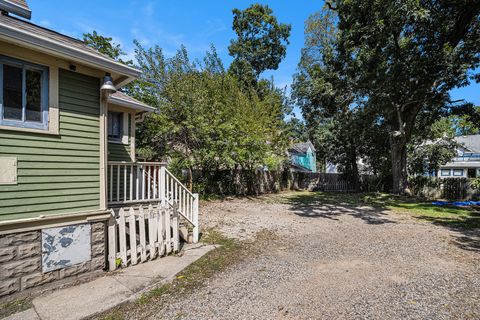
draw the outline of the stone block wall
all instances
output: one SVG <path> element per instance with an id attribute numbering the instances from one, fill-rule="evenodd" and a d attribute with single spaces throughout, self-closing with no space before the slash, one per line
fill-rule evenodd
<path id="1" fill-rule="evenodd" d="M 106 224 L 103 222 L 95 222 L 91 224 L 91 260 L 65 268 L 48 272 L 42 272 L 42 231 L 38 230 L 12 234 L 0 235 L 0 299 L 6 296 L 59 280 L 71 278 L 72 280 L 79 275 L 98 270 L 102 270 L 105 268 L 106 254 Z"/>

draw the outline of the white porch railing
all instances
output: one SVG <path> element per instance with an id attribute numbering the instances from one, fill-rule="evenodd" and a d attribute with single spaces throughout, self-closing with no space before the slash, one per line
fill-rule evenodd
<path id="1" fill-rule="evenodd" d="M 108 179 L 107 194 L 109 206 L 116 206 L 130 204 L 150 202 L 164 205 L 177 206 L 179 214 L 188 222 L 193 226 L 193 242 L 197 242 L 199 230 L 198 221 L 198 211 L 199 199 L 198 194 L 193 194 L 171 173 L 167 169 L 165 163 L 153 162 L 120 162 L 110 161 L 108 164 Z"/>

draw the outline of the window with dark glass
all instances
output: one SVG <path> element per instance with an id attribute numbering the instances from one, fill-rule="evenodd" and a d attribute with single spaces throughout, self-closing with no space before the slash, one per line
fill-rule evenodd
<path id="1" fill-rule="evenodd" d="M 11 58 L 0 56 L 0 124 L 2 125 L 32 128 L 47 129 L 48 125 L 48 68 L 32 64 Z"/>
<path id="2" fill-rule="evenodd" d="M 108 138 L 111 140 L 121 141 L 122 139 L 123 131 L 122 133 L 123 121 L 123 113 L 119 112 L 109 112 L 108 115 Z"/>

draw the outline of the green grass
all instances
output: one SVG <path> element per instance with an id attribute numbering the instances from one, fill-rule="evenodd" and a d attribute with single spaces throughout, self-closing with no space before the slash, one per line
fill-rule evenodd
<path id="1" fill-rule="evenodd" d="M 390 210 L 396 213 L 410 215 L 420 220 L 429 221 L 436 224 L 448 226 L 453 228 L 468 229 L 480 228 L 480 212 L 478 207 L 460 207 L 450 206 L 442 207 L 433 205 L 430 201 L 425 201 L 410 197 L 379 193 L 340 193 L 312 192 L 303 191 L 283 194 L 272 197 L 270 201 L 278 201 L 289 204 L 293 206 L 308 206 L 326 204 L 345 206 L 370 206 L 376 208 Z"/>
<path id="2" fill-rule="evenodd" d="M 32 299 L 28 297 L 27 298 L 23 298 L 17 299 L 0 304 L 0 319 L 2 319 L 13 314 L 29 309 L 32 305 L 31 301 Z"/>

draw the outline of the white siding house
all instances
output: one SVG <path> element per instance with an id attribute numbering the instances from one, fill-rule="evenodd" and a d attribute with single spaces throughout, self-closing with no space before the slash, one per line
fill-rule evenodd
<path id="1" fill-rule="evenodd" d="M 466 177 L 471 178 L 480 177 L 480 135 L 469 135 L 456 137 L 453 139 L 460 145 L 457 149 L 457 155 L 451 161 L 440 167 L 440 169 L 437 174 L 440 178 L 455 177 Z"/>

